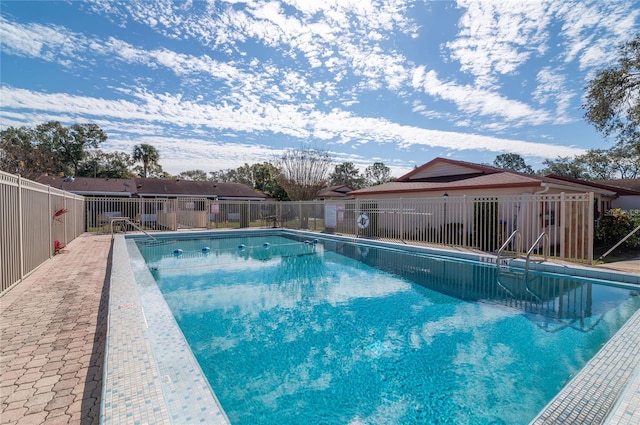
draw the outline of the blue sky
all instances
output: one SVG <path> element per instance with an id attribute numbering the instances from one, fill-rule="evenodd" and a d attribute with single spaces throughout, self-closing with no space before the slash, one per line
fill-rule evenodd
<path id="1" fill-rule="evenodd" d="M 587 149 L 610 148 L 614 141 L 605 139 L 583 119 L 584 87 L 595 72 L 613 63 L 617 47 L 640 31 L 640 3 L 636 1 L 567 0 L 441 1 L 374 0 L 194 1 L 95 1 L 2 1 L 0 15 L 0 128 L 35 125 L 52 119 L 66 124 L 94 122 L 110 136 L 102 150 L 132 152 L 134 144 L 147 143 L 157 147 L 163 168 L 172 174 L 194 169 L 212 171 L 272 160 L 286 149 L 310 146 L 328 150 L 336 163 L 351 161 L 361 170 L 377 161 L 387 164 L 396 177 L 436 157 L 490 164 L 501 153 L 518 153 L 536 170 L 545 159 L 580 155 Z"/>

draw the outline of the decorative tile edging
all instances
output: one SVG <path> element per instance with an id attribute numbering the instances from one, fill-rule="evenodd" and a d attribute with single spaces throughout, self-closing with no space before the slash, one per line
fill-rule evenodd
<path id="1" fill-rule="evenodd" d="M 171 424 L 198 423 L 218 425 L 229 425 L 228 420 L 186 342 L 175 320 L 133 241 L 117 236 L 114 241 L 108 328 L 101 411 L 101 423 L 105 425 L 124 423 L 155 424 Z"/>
<path id="2" fill-rule="evenodd" d="M 632 394 L 628 393 L 628 388 L 637 387 L 638 372 L 640 368 L 640 309 L 624 325 L 539 414 L 530 425 L 561 424 L 627 424 L 638 423 L 631 420 L 625 421 L 621 411 L 626 409 L 619 403 L 622 399 L 627 405 L 631 400 Z M 630 400 L 623 400 L 624 393 L 628 396 Z"/>

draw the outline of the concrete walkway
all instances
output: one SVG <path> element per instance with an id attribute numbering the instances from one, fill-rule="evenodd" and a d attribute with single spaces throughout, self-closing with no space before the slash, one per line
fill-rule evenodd
<path id="1" fill-rule="evenodd" d="M 629 273 L 640 274 L 640 259 L 634 259 L 636 260 L 631 260 L 615 262 L 611 263 L 603 264 L 596 266 L 598 268 L 602 268 L 619 271 L 625 272 Z"/>
<path id="2" fill-rule="evenodd" d="M 34 272 L 0 297 L 0 424 L 99 424 L 103 364 L 106 335 L 109 288 L 111 240 L 110 235 L 83 234 L 69 244 L 64 253 L 57 255 L 42 265 Z"/>

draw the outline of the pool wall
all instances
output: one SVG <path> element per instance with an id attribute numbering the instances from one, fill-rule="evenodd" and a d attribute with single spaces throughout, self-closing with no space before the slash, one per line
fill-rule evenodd
<path id="1" fill-rule="evenodd" d="M 229 424 L 228 419 L 203 374 L 135 244 L 135 240 L 149 238 L 143 235 L 117 235 L 114 242 L 108 327 L 101 411 L 101 424 L 138 423 L 177 424 L 186 423 Z M 640 310 L 627 323 L 567 385 L 534 420 L 532 424 L 561 423 L 631 423 L 639 417 L 628 413 L 629 406 L 637 402 L 638 387 L 637 382 L 640 378 Z M 363 246 L 392 248 L 423 254 L 451 257 L 461 260 L 495 264 L 495 257 L 485 254 L 438 249 L 365 239 L 347 238 L 341 236 L 279 229 L 258 229 L 205 232 L 167 233 L 165 237 L 174 240 L 207 237 L 221 238 L 260 235 L 288 235 L 312 239 L 317 238 L 344 243 L 353 242 Z M 640 288 L 640 275 L 561 264 L 530 262 L 530 269 L 540 271 L 612 282 Z M 512 259 L 507 263 L 511 267 L 524 268 L 524 260 Z M 153 234 L 159 239 L 163 234 Z M 622 421 L 612 421 L 621 417 Z M 632 418 L 625 422 L 624 417 Z"/>

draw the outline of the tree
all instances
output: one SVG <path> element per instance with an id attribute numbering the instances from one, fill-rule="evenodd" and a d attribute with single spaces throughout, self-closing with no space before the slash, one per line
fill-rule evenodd
<path id="1" fill-rule="evenodd" d="M 493 163 L 495 167 L 513 171 L 516 172 L 530 174 L 534 174 L 534 171 L 532 167 L 526 164 L 524 159 L 518 154 L 512 153 L 507 153 L 496 156 Z"/>
<path id="2" fill-rule="evenodd" d="M 133 164 L 133 160 L 129 154 L 122 152 L 115 152 L 107 153 L 100 150 L 96 150 L 88 153 L 86 158 L 79 164 L 78 171 L 76 175 L 80 177 L 109 178 L 122 178 L 124 179 L 132 177 L 132 173 L 130 169 Z"/>
<path id="3" fill-rule="evenodd" d="M 253 189 L 260 191 L 273 198 L 280 201 L 286 201 L 290 199 L 287 194 L 279 182 L 279 172 L 275 166 L 267 162 L 260 164 L 253 164 L 251 167 L 254 184 Z"/>
<path id="4" fill-rule="evenodd" d="M 224 169 L 226 170 L 210 171 L 209 174 L 209 180 L 215 182 L 219 182 L 223 183 L 230 182 L 228 175 L 228 174 L 230 170 L 228 169 Z"/>
<path id="5" fill-rule="evenodd" d="M 354 189 L 358 189 L 363 187 L 365 183 L 364 177 L 360 175 L 359 171 L 352 162 L 345 162 L 335 166 L 334 171 L 329 175 L 330 184 L 335 186 L 344 185 Z"/>
<path id="6" fill-rule="evenodd" d="M 575 162 L 584 168 L 583 179 L 595 180 L 600 179 L 609 179 L 614 178 L 616 171 L 616 165 L 611 160 L 611 151 L 599 149 L 592 150 L 588 150 L 586 154 L 576 157 Z"/>
<path id="7" fill-rule="evenodd" d="M 258 191 L 262 192 L 275 199 L 281 201 L 290 200 L 279 182 L 279 172 L 275 166 L 267 162 L 250 165 L 246 164 L 236 169 L 228 169 L 209 172 L 211 181 L 246 184 Z"/>
<path id="8" fill-rule="evenodd" d="M 546 167 L 539 172 L 542 174 L 555 174 L 561 176 L 569 177 L 577 179 L 588 179 L 588 175 L 583 163 L 569 157 L 559 157 L 555 160 L 544 160 L 543 163 Z"/>
<path id="9" fill-rule="evenodd" d="M 632 40 L 620 46 L 617 64 L 609 68 L 599 71 L 593 79 L 589 81 L 587 87 L 586 102 L 583 106 L 586 111 L 585 118 L 607 137 L 615 134 L 619 147 L 627 149 L 640 157 L 640 94 L 640 42 L 640 34 L 637 34 Z"/>
<path id="10" fill-rule="evenodd" d="M 98 149 L 99 145 L 107 140 L 107 136 L 101 128 L 95 124 L 90 123 L 88 124 L 75 124 L 71 126 L 67 133 L 67 138 L 63 140 L 62 150 L 65 160 L 73 166 L 74 171 L 74 175 L 77 175 L 80 162 L 86 157 L 88 148 Z"/>
<path id="11" fill-rule="evenodd" d="M 96 148 L 108 137 L 96 124 L 75 124 L 69 128 L 62 126 L 57 120 L 37 125 L 35 129 L 24 127 L 17 129 L 10 127 L 2 132 L 2 154 L 3 168 L 10 172 L 18 173 L 26 177 L 37 178 L 44 174 L 56 174 L 77 175 L 80 164 L 87 154 L 87 148 Z"/>
<path id="12" fill-rule="evenodd" d="M 375 162 L 374 164 L 365 168 L 364 174 L 367 185 L 372 186 L 381 184 L 394 180 L 391 176 L 391 172 L 390 168 L 386 166 L 381 162 Z"/>
<path id="13" fill-rule="evenodd" d="M 640 151 L 634 151 L 622 146 L 616 146 L 609 151 L 608 157 L 613 170 L 617 173 L 617 177 L 624 179 L 632 179 L 640 177 Z"/>
<path id="14" fill-rule="evenodd" d="M 63 126 L 58 121 L 50 121 L 36 127 L 35 134 L 39 144 L 54 153 L 63 166 L 65 174 L 73 175 L 77 175 L 80 162 L 85 158 L 88 148 L 98 148 L 101 143 L 107 140 L 107 136 L 100 127 L 95 124 L 75 124 L 68 128 Z"/>
<path id="15" fill-rule="evenodd" d="M 60 165 L 53 153 L 47 149 L 42 149 L 33 143 L 35 138 L 34 134 L 34 130 L 26 127 L 15 128 L 11 126 L 1 132 L 0 157 L 0 170 L 14 174 L 18 174 L 26 178 L 34 180 L 45 174 L 57 174 L 60 170 Z"/>
<path id="16" fill-rule="evenodd" d="M 296 149 L 289 149 L 284 152 L 281 157 L 276 159 L 274 164 L 280 173 L 280 184 L 287 194 L 290 200 L 294 201 L 315 199 L 318 192 L 327 185 L 329 171 L 331 166 L 330 156 L 326 151 L 315 148 L 310 148 L 303 147 Z"/>
<path id="17" fill-rule="evenodd" d="M 205 171 L 198 169 L 194 170 L 191 170 L 182 172 L 177 175 L 177 178 L 182 180 L 201 181 L 208 181 L 207 174 Z"/>
<path id="18" fill-rule="evenodd" d="M 147 144 L 134 145 L 133 156 L 134 161 L 138 161 L 142 162 L 142 177 L 146 178 L 150 175 L 150 171 L 154 171 L 158 172 L 158 166 L 161 173 L 162 171 L 158 164 L 159 158 L 159 154 L 155 147 L 151 145 Z M 152 170 L 153 166 L 156 166 L 156 170 Z"/>
<path id="19" fill-rule="evenodd" d="M 253 167 L 245 163 L 244 165 L 239 167 L 235 169 L 228 169 L 216 171 L 209 172 L 210 176 L 209 180 L 218 182 L 237 183 L 244 184 L 254 188 L 254 184 L 253 173 L 251 167 Z"/>

